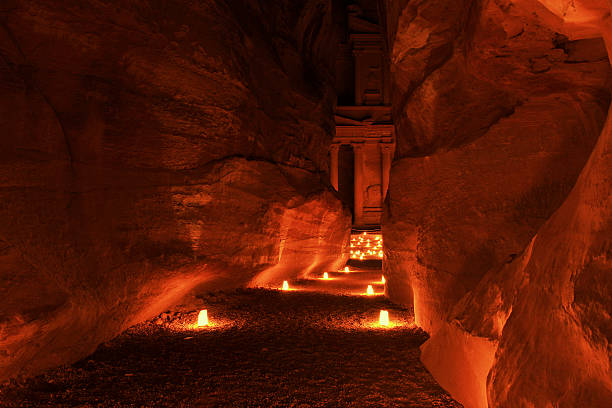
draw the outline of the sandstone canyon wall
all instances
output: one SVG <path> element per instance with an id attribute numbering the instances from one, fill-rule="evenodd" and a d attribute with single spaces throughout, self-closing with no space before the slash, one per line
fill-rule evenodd
<path id="1" fill-rule="evenodd" d="M 341 262 L 350 227 L 350 214 L 326 185 L 327 148 L 332 136 L 332 68 L 335 49 L 334 6 L 328 0 L 242 1 L 76 1 L 8 0 L 0 3 L 0 360 L 0 380 L 19 375 L 29 375 L 48 367 L 80 358 L 130 325 L 159 313 L 193 288 L 221 288 L 274 283 L 284 278 L 335 267 Z"/>
<path id="2" fill-rule="evenodd" d="M 384 2 L 394 88 L 394 113 L 398 142 L 383 228 L 389 297 L 414 306 L 417 323 L 432 335 L 422 348 L 422 359 L 439 383 L 467 407 L 605 407 L 612 401 L 611 353 L 610 348 L 612 215 L 611 211 L 612 169 L 609 124 L 602 131 L 610 102 L 610 66 L 603 38 L 610 11 L 607 2 L 546 0 L 430 1 L 399 0 Z"/>

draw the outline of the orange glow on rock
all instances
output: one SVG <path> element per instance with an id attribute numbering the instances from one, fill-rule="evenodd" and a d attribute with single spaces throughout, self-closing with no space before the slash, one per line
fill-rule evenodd
<path id="1" fill-rule="evenodd" d="M 197 325 L 198 327 L 207 326 L 209 325 L 209 323 L 207 311 L 208 310 L 204 309 L 199 312 L 198 317 Z"/>

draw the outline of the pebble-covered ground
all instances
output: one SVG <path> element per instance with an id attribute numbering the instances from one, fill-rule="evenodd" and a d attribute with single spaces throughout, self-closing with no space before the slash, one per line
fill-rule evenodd
<path id="1" fill-rule="evenodd" d="M 135 326 L 113 340 L 99 347 L 93 355 L 75 364 L 55 369 L 35 378 L 0 387 L 1 407 L 336 407 L 461 407 L 441 389 L 419 361 L 419 347 L 426 339 L 426 334 L 414 327 L 410 312 L 389 302 L 382 296 L 358 296 L 336 295 L 309 290 L 307 282 L 301 281 L 299 286 L 303 289 L 284 292 L 275 290 L 249 289 L 226 293 L 212 293 L 203 298 L 210 317 L 210 327 L 196 328 L 197 310 L 182 309 L 162 314 L 158 318 Z M 378 319 L 381 308 L 389 311 L 393 327 L 379 328 Z M 328 282 L 313 281 L 312 290 Z"/>

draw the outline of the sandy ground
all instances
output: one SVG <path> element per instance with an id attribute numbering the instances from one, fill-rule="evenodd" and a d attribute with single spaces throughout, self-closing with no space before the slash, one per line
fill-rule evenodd
<path id="1" fill-rule="evenodd" d="M 419 361 L 419 347 L 428 337 L 414 325 L 410 311 L 388 302 L 383 296 L 345 295 L 363 292 L 370 281 L 379 293 L 383 293 L 379 270 L 351 274 L 330 274 L 330 281 L 315 279 L 291 283 L 291 291 L 256 289 L 211 293 L 201 299 L 210 316 L 210 327 L 196 328 L 197 310 L 180 307 L 148 322 L 137 325 L 99 348 L 93 355 L 70 366 L 61 367 L 35 378 L 0 387 L 0 400 L 3 407 L 300 407 L 459 407 L 437 384 Z M 389 310 L 392 326 L 384 329 L 377 324 L 380 309 Z"/>

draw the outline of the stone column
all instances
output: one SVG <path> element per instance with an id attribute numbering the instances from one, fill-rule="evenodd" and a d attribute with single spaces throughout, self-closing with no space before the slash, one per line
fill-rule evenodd
<path id="1" fill-rule="evenodd" d="M 389 185 L 389 180 L 393 149 L 393 145 L 381 143 L 379 146 L 381 151 L 382 159 L 382 202 L 384 203 Z"/>
<path id="2" fill-rule="evenodd" d="M 330 181 L 335 190 L 337 191 L 339 190 L 338 171 L 338 159 L 340 144 L 332 144 L 330 147 L 330 166 L 329 170 L 330 176 Z"/>
<path id="3" fill-rule="evenodd" d="M 364 189 L 363 182 L 364 174 L 363 176 L 364 166 L 364 143 L 359 144 L 353 144 L 354 152 L 354 213 L 355 217 L 354 221 L 355 225 L 361 225 L 363 222 L 363 201 Z"/>

